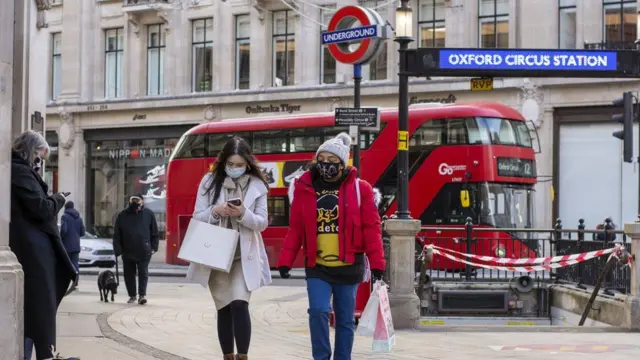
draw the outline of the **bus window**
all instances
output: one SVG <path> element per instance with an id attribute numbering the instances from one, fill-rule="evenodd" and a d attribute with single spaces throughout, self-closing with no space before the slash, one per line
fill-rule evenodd
<path id="1" fill-rule="evenodd" d="M 222 149 L 229 140 L 234 137 L 241 137 L 251 145 L 251 133 L 211 133 L 209 135 L 208 148 L 208 152 L 209 156 L 215 157 Z"/>
<path id="2" fill-rule="evenodd" d="M 463 188 L 463 184 L 459 183 L 451 183 L 443 186 L 440 191 L 426 209 L 421 215 L 420 219 L 423 225 L 456 225 L 465 224 L 467 216 L 475 219 L 474 207 L 464 208 L 460 201 L 460 193 Z M 470 203 L 473 204 L 475 191 L 470 190 Z"/>
<path id="3" fill-rule="evenodd" d="M 424 123 L 415 131 L 410 140 L 410 146 L 435 146 L 443 144 L 443 136 L 445 132 L 444 120 L 432 120 Z"/>
<path id="4" fill-rule="evenodd" d="M 516 135 L 510 121 L 504 119 L 496 118 L 479 118 L 485 125 L 488 129 L 493 144 L 500 145 L 516 145 Z"/>
<path id="5" fill-rule="evenodd" d="M 378 136 L 384 129 L 387 123 L 381 121 L 380 126 L 380 130 L 378 131 L 362 131 L 360 134 L 360 145 L 361 149 L 366 149 L 370 147 Z"/>
<path id="6" fill-rule="evenodd" d="M 467 133 L 467 131 L 464 119 L 450 119 L 446 121 L 447 129 L 447 144 L 469 144 Z"/>
<path id="7" fill-rule="evenodd" d="M 515 129 L 517 137 L 517 144 L 521 146 L 526 147 L 532 148 L 533 144 L 531 136 L 529 132 L 529 128 L 527 126 L 525 122 L 519 121 L 510 121 Z"/>
<path id="8" fill-rule="evenodd" d="M 190 135 L 185 135 L 183 139 L 179 143 L 172 157 L 176 159 L 181 158 L 199 158 L 208 156 L 206 142 L 207 144 L 207 134 L 194 134 Z"/>
<path id="9" fill-rule="evenodd" d="M 468 132 L 469 144 L 491 144 L 490 137 L 486 128 L 480 124 L 477 118 L 469 118 L 465 120 Z"/>
<path id="10" fill-rule="evenodd" d="M 288 197 L 277 196 L 273 197 L 269 196 L 267 200 L 269 221 L 269 226 L 289 226 L 289 216 L 288 214 L 289 206 Z"/>
<path id="11" fill-rule="evenodd" d="M 295 153 L 296 152 L 315 152 L 319 148 L 322 143 L 322 133 L 316 128 L 302 128 L 300 129 L 295 129 L 291 130 L 290 134 L 289 143 L 289 152 Z"/>
<path id="12" fill-rule="evenodd" d="M 283 131 L 278 130 L 274 131 L 259 131 L 253 133 L 253 150 L 254 154 L 265 154 L 280 153 L 287 152 L 287 134 Z"/>

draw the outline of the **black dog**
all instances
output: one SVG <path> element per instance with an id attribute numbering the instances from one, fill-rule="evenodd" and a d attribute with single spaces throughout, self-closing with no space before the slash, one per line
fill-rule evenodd
<path id="1" fill-rule="evenodd" d="M 109 292 L 111 292 L 111 301 L 114 302 L 114 295 L 117 294 L 118 282 L 117 284 L 116 278 L 113 272 L 109 270 L 105 270 L 100 273 L 97 280 L 98 287 L 100 294 L 100 300 L 105 302 L 109 302 L 108 297 Z"/>

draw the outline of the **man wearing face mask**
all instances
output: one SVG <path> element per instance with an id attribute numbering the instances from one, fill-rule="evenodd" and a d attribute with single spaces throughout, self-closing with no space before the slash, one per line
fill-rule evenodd
<path id="1" fill-rule="evenodd" d="M 157 223 L 153 212 L 145 207 L 142 195 L 137 194 L 129 198 L 129 206 L 118 214 L 115 223 L 113 243 L 116 257 L 122 255 L 122 259 L 125 283 L 129 297 L 128 304 L 138 302 L 141 306 L 147 303 L 146 294 L 148 279 L 148 268 L 152 254 L 158 251 L 159 239 Z M 136 272 L 138 276 L 138 288 L 136 292 Z"/>
<path id="2" fill-rule="evenodd" d="M 317 151 L 314 166 L 292 182 L 289 187 L 289 199 L 291 203 L 289 228 L 281 252 L 278 266 L 282 278 L 288 278 L 290 270 L 300 248 L 303 248 L 306 264 L 306 277 L 309 302 L 309 321 L 313 360 L 330 360 L 332 353 L 329 328 L 329 313 L 333 310 L 336 320 L 334 359 L 347 360 L 351 358 L 355 326 L 354 314 L 356 293 L 359 285 L 364 279 L 367 257 L 374 280 L 381 280 L 385 267 L 380 218 L 376 204 L 379 200 L 379 194 L 365 181 L 357 178 L 357 169 L 348 166 L 351 138 L 347 133 L 341 133 L 322 144 Z"/>

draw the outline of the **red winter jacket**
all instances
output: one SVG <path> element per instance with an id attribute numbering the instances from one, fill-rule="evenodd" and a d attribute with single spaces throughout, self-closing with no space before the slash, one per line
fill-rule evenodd
<path id="1" fill-rule="evenodd" d="M 371 269 L 380 270 L 385 270 L 385 262 L 382 242 L 381 221 L 376 204 L 374 191 L 370 184 L 363 180 L 358 181 L 359 185 L 361 202 L 359 207 L 356 189 L 357 170 L 352 167 L 340 186 L 339 195 L 339 258 L 346 263 L 354 263 L 356 253 L 365 253 L 369 260 Z M 316 263 L 317 243 L 317 199 L 312 183 L 311 173 L 307 171 L 302 176 L 291 183 L 289 188 L 290 214 L 289 230 L 286 236 L 280 255 L 278 267 L 284 266 L 291 268 L 300 248 L 303 247 L 307 267 L 314 267 Z"/>

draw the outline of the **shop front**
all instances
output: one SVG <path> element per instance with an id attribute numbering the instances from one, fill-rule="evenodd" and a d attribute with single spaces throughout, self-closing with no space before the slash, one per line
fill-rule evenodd
<path id="1" fill-rule="evenodd" d="M 141 193 L 147 208 L 154 212 L 160 233 L 160 238 L 164 238 L 166 209 L 166 166 L 170 156 L 181 135 L 194 125 L 185 125 L 181 126 L 165 126 L 138 128 L 85 130 L 86 154 L 87 161 L 86 174 L 86 226 L 99 237 L 112 238 L 116 215 L 126 207 L 130 196 Z"/>

